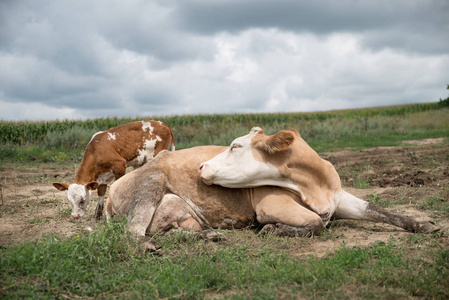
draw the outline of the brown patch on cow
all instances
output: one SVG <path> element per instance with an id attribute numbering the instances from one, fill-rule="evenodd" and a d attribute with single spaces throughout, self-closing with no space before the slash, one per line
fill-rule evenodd
<path id="1" fill-rule="evenodd" d="M 265 136 L 260 134 L 253 139 L 254 146 L 259 149 L 269 154 L 273 154 L 278 152 L 287 150 L 294 141 L 295 140 L 295 136 L 294 132 L 290 131 L 282 131 L 270 136 Z"/>

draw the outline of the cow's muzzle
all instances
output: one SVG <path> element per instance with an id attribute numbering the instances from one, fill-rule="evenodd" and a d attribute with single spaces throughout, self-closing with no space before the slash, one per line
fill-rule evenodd
<path id="1" fill-rule="evenodd" d="M 213 183 L 213 177 L 210 171 L 209 172 L 209 167 L 206 163 L 202 163 L 199 167 L 198 169 L 199 175 L 204 183 L 207 185 L 212 185 Z"/>

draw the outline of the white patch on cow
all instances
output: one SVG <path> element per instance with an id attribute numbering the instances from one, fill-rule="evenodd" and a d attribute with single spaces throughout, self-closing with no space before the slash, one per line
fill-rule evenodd
<path id="1" fill-rule="evenodd" d="M 257 161 L 254 157 L 251 146 L 251 141 L 258 133 L 258 128 L 254 128 L 248 135 L 235 139 L 227 150 L 200 165 L 200 176 L 206 184 L 217 184 L 225 187 L 234 188 L 252 187 L 276 183 L 277 187 L 281 184 L 290 188 L 294 186 L 291 182 L 285 181 L 277 167 L 269 163 Z"/>
<path id="2" fill-rule="evenodd" d="M 99 174 L 97 178 L 97 182 L 101 185 L 102 184 L 108 184 L 114 181 L 115 177 L 112 170 L 110 170 L 110 171 L 102 173 Z"/>
<path id="3" fill-rule="evenodd" d="M 236 139 L 232 142 L 230 147 L 224 152 L 207 161 L 200 165 L 200 176 L 207 185 L 214 184 L 230 188 L 248 188 L 269 185 L 283 187 L 297 193 L 303 200 L 307 200 L 304 194 L 291 180 L 286 180 L 276 166 L 267 162 L 262 162 L 255 159 L 251 146 L 251 141 L 262 129 L 258 127 L 254 127 L 248 135 Z"/>
<path id="4" fill-rule="evenodd" d="M 116 134 L 108 132 L 108 140 L 116 140 Z"/>
<path id="5" fill-rule="evenodd" d="M 142 130 L 145 132 L 147 130 L 149 131 L 149 135 L 151 136 L 153 132 L 154 128 L 152 127 L 151 122 L 148 122 L 142 121 Z"/>
<path id="6" fill-rule="evenodd" d="M 162 137 L 161 139 L 157 134 L 156 137 L 157 141 L 160 141 L 158 142 L 162 141 Z"/>
<path id="7" fill-rule="evenodd" d="M 361 216 L 365 216 L 366 212 L 369 202 L 368 202 L 356 197 L 349 193 L 343 190 L 340 191 L 335 194 L 335 205 L 336 207 L 335 212 L 335 216 L 339 218 L 354 219 L 360 219 Z"/>
<path id="8" fill-rule="evenodd" d="M 92 142 L 93 139 L 99 134 L 103 133 L 105 131 L 100 131 L 94 134 L 89 142 L 89 143 Z"/>
<path id="9" fill-rule="evenodd" d="M 146 140 L 144 144 L 143 145 L 142 149 L 138 150 L 138 154 L 137 159 L 139 165 L 143 165 L 146 161 L 147 162 L 153 158 L 156 144 L 156 142 L 159 140 L 155 139 L 153 140 L 149 139 L 151 140 Z"/>

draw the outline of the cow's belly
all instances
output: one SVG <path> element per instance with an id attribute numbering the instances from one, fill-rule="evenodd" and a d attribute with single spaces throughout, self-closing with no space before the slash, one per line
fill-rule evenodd
<path id="1" fill-rule="evenodd" d="M 251 204 L 249 190 L 247 189 L 229 189 L 218 186 L 207 186 L 203 184 L 199 185 L 200 197 L 192 197 L 194 200 L 196 205 L 201 208 L 201 212 L 208 223 L 207 225 L 213 228 L 230 229 L 239 229 L 247 227 L 256 221 L 256 214 Z"/>
<path id="2" fill-rule="evenodd" d="M 238 229 L 246 227 L 253 223 L 255 219 L 255 212 L 251 209 L 236 209 L 232 205 L 229 207 L 222 207 L 219 205 L 200 208 L 188 199 L 183 199 L 173 194 L 169 194 L 164 196 L 154 215 L 153 219 L 150 226 L 147 230 L 147 233 L 164 232 L 172 228 L 180 227 L 189 230 L 198 230 L 210 228 L 233 229 Z M 242 208 L 241 204 L 239 207 Z"/>
<path id="3" fill-rule="evenodd" d="M 110 171 L 98 174 L 97 180 L 100 185 L 105 184 L 109 184 L 114 181 L 115 177 L 112 171 L 111 169 Z"/>
<path id="4" fill-rule="evenodd" d="M 184 230 L 185 229 L 189 230 L 190 229 L 197 230 L 201 230 L 201 224 L 197 221 L 195 222 L 196 218 L 192 217 L 196 215 L 195 213 L 188 204 L 179 197 L 173 194 L 167 194 L 162 198 L 161 202 L 158 207 L 154 214 L 153 219 L 150 226 L 147 230 L 148 233 L 164 232 L 172 228 L 176 228 L 185 226 Z M 185 220 L 193 220 L 189 222 Z"/>

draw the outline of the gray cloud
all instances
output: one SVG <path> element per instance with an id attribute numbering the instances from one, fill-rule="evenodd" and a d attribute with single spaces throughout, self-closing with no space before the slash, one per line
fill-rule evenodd
<path id="1" fill-rule="evenodd" d="M 233 1 L 212 1 L 195 0 L 182 2 L 182 6 L 177 8 L 177 15 L 183 27 L 198 33 L 210 35 L 225 31 L 234 33 L 254 28 L 273 28 L 297 32 L 306 32 L 323 35 L 341 32 L 366 34 L 365 45 L 368 47 L 381 48 L 385 47 L 402 48 L 413 52 L 417 46 L 419 51 L 447 53 L 449 49 L 449 41 L 440 38 L 449 32 L 449 22 L 447 18 L 449 11 L 449 3 L 443 0 L 427 1 L 412 0 L 390 1 L 386 0 L 376 1 L 340 1 L 336 0 L 302 1 L 271 1 L 267 0 Z"/>
<path id="2" fill-rule="evenodd" d="M 449 65 L 448 20 L 448 1 L 271 1 L 265 0 L 236 1 L 148 1 L 130 0 L 125 2 L 97 1 L 43 1 L 19 0 L 0 2 L 0 119 L 14 119 L 90 118 L 110 116 L 163 115 L 180 114 L 295 111 L 307 111 L 433 101 L 446 97 L 447 71 Z"/>

